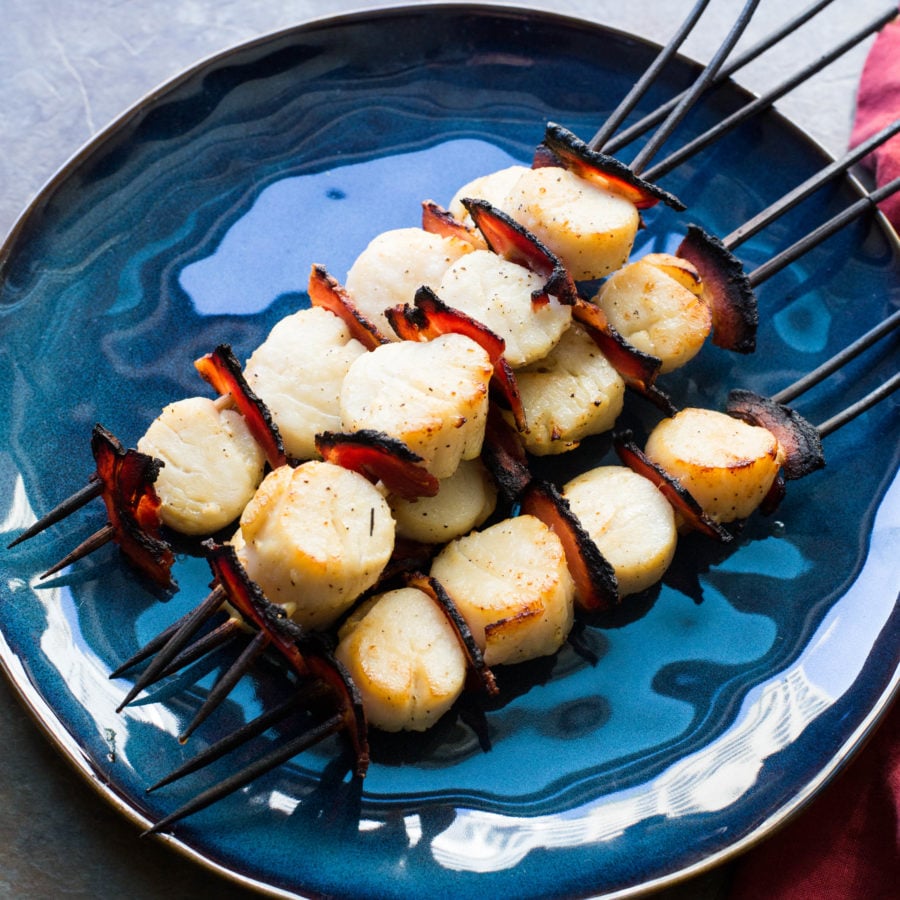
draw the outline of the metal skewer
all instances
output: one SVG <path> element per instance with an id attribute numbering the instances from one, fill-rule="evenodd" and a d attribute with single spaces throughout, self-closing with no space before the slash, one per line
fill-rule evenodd
<path id="1" fill-rule="evenodd" d="M 753 288 L 776 274 L 823 241 L 866 212 L 876 208 L 877 204 L 900 189 L 900 175 L 878 189 L 861 198 L 853 204 L 748 274 L 748 281 Z"/>
<path id="2" fill-rule="evenodd" d="M 775 31 L 730 62 L 722 66 L 711 83 L 710 87 L 718 86 L 733 74 L 760 56 L 803 25 L 828 6 L 834 0 L 819 0 L 794 18 L 786 22 Z M 684 91 L 665 103 L 639 121 L 610 139 L 602 149 L 605 153 L 614 153 L 645 133 L 664 118 L 683 99 Z"/>
<path id="3" fill-rule="evenodd" d="M 646 167 L 701 95 L 709 86 L 749 23 L 760 0 L 748 0 L 725 39 L 689 90 L 685 93 L 652 136 L 630 163 L 631 170 L 636 174 L 641 174 Z"/>
<path id="4" fill-rule="evenodd" d="M 879 30 L 897 15 L 896 7 L 892 7 L 832 49 L 788 78 L 777 86 L 720 121 L 715 125 L 642 174 L 647 180 L 656 181 L 755 114 L 770 107 L 779 99 L 839 58 L 862 41 Z"/>
<path id="5" fill-rule="evenodd" d="M 883 337 L 900 327 L 900 308 L 894 313 L 807 375 L 773 395 L 771 399 L 778 403 L 788 403 L 855 358 Z"/>
<path id="6" fill-rule="evenodd" d="M 708 4 L 709 0 L 699 0 L 680 27 L 643 75 L 627 94 L 587 145 L 592 149 L 599 151 L 641 99 L 661 71 L 677 51 L 693 28 Z"/>
<path id="7" fill-rule="evenodd" d="M 765 227 L 781 215 L 793 208 L 821 187 L 839 175 L 845 173 L 855 164 L 892 137 L 900 132 L 900 119 L 897 119 L 839 159 L 824 168 L 729 234 L 723 239 L 723 243 L 729 250 L 733 250 Z"/>

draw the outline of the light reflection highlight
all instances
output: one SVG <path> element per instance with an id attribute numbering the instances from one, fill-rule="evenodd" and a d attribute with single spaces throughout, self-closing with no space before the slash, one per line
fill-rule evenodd
<path id="1" fill-rule="evenodd" d="M 9 499 L 9 507 L 4 518 L 0 523 L 0 533 L 7 534 L 25 529 L 31 526 L 38 519 L 29 501 L 21 473 L 16 472 L 12 493 Z"/>
<path id="2" fill-rule="evenodd" d="M 127 717 L 116 711 L 126 695 L 129 684 L 123 679 L 110 680 L 109 674 L 111 670 L 93 651 L 81 632 L 78 616 L 71 593 L 67 588 L 48 588 L 42 585 L 34 594 L 44 611 L 47 625 L 40 639 L 40 649 L 45 658 L 57 671 L 74 699 L 86 711 L 103 743 L 109 744 L 109 734 L 114 733 L 117 761 L 134 768 L 128 757 L 129 723 L 150 725 L 169 734 L 177 734 L 179 727 L 178 719 L 160 703 L 130 706 Z M 33 588 L 40 584 L 39 579 L 34 579 Z"/>
<path id="3" fill-rule="evenodd" d="M 764 759 L 791 743 L 809 722 L 822 712 L 834 699 L 810 682 L 800 665 L 782 679 L 763 687 L 756 699 L 747 699 L 735 726 L 710 745 L 672 765 L 650 783 L 603 797 L 565 813 L 533 817 L 512 817 L 474 810 L 460 810 L 453 823 L 431 843 L 434 860 L 447 869 L 488 873 L 511 868 L 519 864 L 530 851 L 538 849 L 571 848 L 611 841 L 633 826 L 652 817 L 676 818 L 701 813 L 715 812 L 734 803 L 755 784 Z"/>

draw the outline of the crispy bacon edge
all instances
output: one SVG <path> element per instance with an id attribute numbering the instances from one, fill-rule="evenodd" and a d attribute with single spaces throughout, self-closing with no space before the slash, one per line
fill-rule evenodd
<path id="1" fill-rule="evenodd" d="M 298 675 L 316 677 L 328 684 L 337 695 L 344 720 L 344 727 L 354 747 L 356 774 L 361 777 L 365 775 L 369 762 L 368 729 L 359 691 L 347 672 L 325 647 L 317 635 L 303 629 L 289 618 L 283 608 L 270 602 L 256 583 L 249 578 L 239 561 L 233 546 L 208 541 L 204 544 L 208 562 L 218 584 L 226 593 L 228 600 L 247 622 L 268 636 L 271 644 L 285 659 Z"/>
<path id="2" fill-rule="evenodd" d="M 602 612 L 613 608 L 619 601 L 617 580 L 613 568 L 603 555 L 595 542 L 572 511 L 568 502 L 553 485 L 545 481 L 536 479 L 531 481 L 522 496 L 521 509 L 523 513 L 534 515 L 556 534 L 562 543 L 568 567 L 576 586 L 576 603 L 583 612 Z"/>
<path id="3" fill-rule="evenodd" d="M 485 663 L 483 654 L 475 640 L 470 629 L 455 602 L 440 582 L 433 577 L 419 572 L 408 573 L 405 579 L 407 586 L 415 588 L 428 595 L 440 609 L 454 630 L 467 659 L 470 670 L 481 689 L 490 696 L 496 696 L 499 692 L 493 673 Z"/>
<path id="4" fill-rule="evenodd" d="M 536 150 L 532 166 L 534 168 L 549 166 L 566 168 L 584 180 L 625 197 L 639 209 L 649 208 L 661 201 L 672 209 L 681 212 L 687 208 L 675 195 L 639 177 L 625 164 L 613 157 L 592 150 L 572 132 L 553 122 L 547 124 L 543 141 Z"/>
<path id="5" fill-rule="evenodd" d="M 782 467 L 785 477 L 790 480 L 801 478 L 825 466 L 825 458 L 820 434 L 815 426 L 791 408 L 746 389 L 734 389 L 729 393 L 726 403 L 726 413 L 753 425 L 764 427 L 772 433 L 786 454 Z"/>
<path id="6" fill-rule="evenodd" d="M 468 227 L 453 216 L 448 210 L 431 200 L 425 200 L 422 205 L 422 227 L 425 231 L 439 236 L 459 239 L 475 247 L 482 247 L 484 243 L 474 229 Z"/>
<path id="7" fill-rule="evenodd" d="M 518 428 L 524 432 L 527 428 L 526 418 L 515 374 L 505 357 L 505 341 L 489 328 L 465 313 L 446 305 L 428 286 L 421 286 L 416 292 L 413 305 L 406 304 L 393 307 L 384 312 L 393 329 L 401 339 L 414 341 L 429 340 L 442 334 L 455 333 L 471 338 L 487 352 L 493 367 L 492 384 L 505 405 L 512 413 Z"/>
<path id="8" fill-rule="evenodd" d="M 677 479 L 647 457 L 634 441 L 632 432 L 624 431 L 614 435 L 613 442 L 616 451 L 622 462 L 634 471 L 651 481 L 663 494 L 688 527 L 716 540 L 724 543 L 732 540 L 731 533 L 708 516 L 696 500 Z"/>
<path id="9" fill-rule="evenodd" d="M 229 345 L 221 344 L 211 353 L 207 354 L 195 361 L 195 367 L 202 377 L 222 396 L 229 395 L 246 422 L 251 433 L 262 448 L 270 467 L 276 468 L 286 464 L 287 460 L 281 436 L 270 412 L 263 401 L 252 391 L 242 373 L 240 364 Z"/>
<path id="10" fill-rule="evenodd" d="M 170 573 L 175 559 L 170 545 L 161 537 L 160 500 L 154 487 L 162 462 L 137 450 L 125 448 L 113 434 L 98 423 L 92 431 L 91 447 L 96 466 L 96 476 L 103 484 L 102 496 L 114 540 L 128 559 L 155 584 L 168 589 L 176 587 Z"/>
<path id="11" fill-rule="evenodd" d="M 647 399 L 669 416 L 674 415 L 676 410 L 669 396 L 655 384 L 661 365 L 661 360 L 640 350 L 625 339 L 609 321 L 603 309 L 590 301 L 580 299 L 573 307 L 573 316 L 581 325 L 604 355 L 630 388 Z"/>
<path id="12" fill-rule="evenodd" d="M 381 345 L 389 342 L 389 338 L 380 332 L 377 326 L 361 313 L 353 301 L 348 291 L 320 265 L 314 264 L 311 269 L 308 285 L 308 292 L 312 306 L 326 309 L 341 318 L 348 328 L 352 337 L 359 341 L 368 350 L 372 350 Z"/>
<path id="13" fill-rule="evenodd" d="M 536 306 L 546 304 L 551 296 L 556 297 L 559 302 L 566 305 L 573 305 L 578 297 L 576 285 L 560 259 L 533 234 L 509 216 L 483 199 L 464 198 L 461 202 L 466 208 L 491 251 L 508 261 L 520 265 L 545 279 L 543 287 L 532 295 L 532 303 Z"/>
<path id="14" fill-rule="evenodd" d="M 315 437 L 316 449 L 325 461 L 338 465 L 362 475 L 374 483 L 382 481 L 390 491 L 407 500 L 435 496 L 440 488 L 439 480 L 424 467 L 422 458 L 401 441 L 382 432 L 372 429 L 362 429 L 355 432 L 323 432 Z"/>
<path id="15" fill-rule="evenodd" d="M 759 316 L 756 296 L 742 264 L 720 240 L 697 225 L 689 225 L 686 234 L 675 254 L 692 263 L 700 273 L 703 288 L 702 297 L 710 307 L 713 323 L 713 343 L 721 348 L 744 354 L 755 352 Z"/>
<path id="16" fill-rule="evenodd" d="M 532 474 L 529 468 L 527 454 L 519 432 L 509 424 L 500 411 L 492 405 L 489 409 L 481 454 L 481 458 L 495 482 L 504 500 L 510 504 L 514 504 L 532 481 Z"/>

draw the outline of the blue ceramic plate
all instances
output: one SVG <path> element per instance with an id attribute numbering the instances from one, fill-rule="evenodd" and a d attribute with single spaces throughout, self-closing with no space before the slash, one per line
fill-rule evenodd
<path id="1" fill-rule="evenodd" d="M 450 717 L 422 737 L 373 737 L 373 763 L 362 787 L 347 778 L 336 738 L 178 826 L 172 844 L 207 864 L 272 892 L 361 898 L 435 895 L 545 897 L 614 893 L 669 881 L 742 849 L 798 808 L 839 768 L 884 710 L 897 679 L 900 488 L 896 478 L 900 416 L 889 401 L 826 440 L 827 469 L 793 484 L 776 518 L 756 517 L 727 549 L 686 538 L 665 584 L 603 621 L 585 624 L 558 657 L 498 673 L 503 698 L 482 714 L 487 750 L 471 717 Z M 98 421 L 132 445 L 165 402 L 205 390 L 191 361 L 226 340 L 243 359 L 279 317 L 303 304 L 310 263 L 321 262 L 339 278 L 370 237 L 387 228 L 417 223 L 422 198 L 447 202 L 460 183 L 514 160 L 527 162 L 549 119 L 588 137 L 651 59 L 654 50 L 635 38 L 581 22 L 515 10 L 455 6 L 386 11 L 314 23 L 254 42 L 200 65 L 127 114 L 77 156 L 41 195 L 9 239 L 0 258 L 3 530 L 8 538 L 81 484 L 93 468 L 87 438 Z M 2 557 L 2 661 L 26 702 L 77 767 L 136 822 L 151 823 L 230 769 L 226 763 L 147 797 L 143 789 L 201 747 L 271 703 L 282 683 L 276 666 L 261 666 L 184 748 L 174 738 L 208 690 L 214 672 L 195 670 L 115 713 L 129 682 L 107 674 L 142 642 L 204 596 L 210 575 L 203 561 L 184 555 L 176 564 L 181 593 L 161 603 L 108 546 L 57 577 L 40 581 L 37 574 L 102 522 L 103 511 L 94 506 Z M 762 321 L 758 352 L 748 359 L 709 347 L 689 368 L 665 381 L 675 402 L 719 408 L 732 386 L 773 393 L 885 316 L 900 296 L 897 243 L 880 222 L 854 224 L 759 288 Z M 803 134 L 773 113 L 740 128 L 662 182 L 691 206 L 686 217 L 660 210 L 649 213 L 638 251 L 672 248 L 690 220 L 722 236 L 817 169 L 826 157 Z M 750 269 L 855 197 L 858 189 L 847 180 L 822 192 L 740 249 Z M 894 340 L 796 403 L 816 423 L 880 380 L 897 364 Z M 747 99 L 731 86 L 712 95 L 678 132 L 678 144 Z M 604 439 L 549 467 L 556 478 L 612 456 Z M 682 60 L 644 103 L 648 109 L 686 84 L 696 68 Z M 631 400 L 625 423 L 645 428 L 655 413 Z"/>

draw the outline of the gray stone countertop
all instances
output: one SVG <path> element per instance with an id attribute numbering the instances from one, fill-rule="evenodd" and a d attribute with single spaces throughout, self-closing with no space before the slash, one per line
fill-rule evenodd
<path id="1" fill-rule="evenodd" d="M 0 126 L 0 235 L 5 235 L 47 179 L 85 142 L 154 88 L 199 59 L 259 35 L 314 18 L 390 4 L 348 0 L 265 0 L 182 0 L 176 4 L 159 0 L 2 0 L 3 28 L 0 37 L 0 79 L 3 85 Z M 61 758 L 24 711 L 10 686 L 0 677 L 0 732 L 3 748 L 0 770 L 0 896 L 22 898 L 184 898 L 211 895 L 222 898 L 250 897 L 248 892 L 176 855 L 156 840 L 138 840 L 137 829 L 106 805 Z M 870 38 L 776 105 L 835 156 L 845 148 L 851 127 L 855 90 Z M 892 6 L 892 0 L 837 0 L 803 29 L 742 71 L 736 80 L 758 93 L 778 82 L 802 60 L 811 60 Z M 694 0 L 530 0 L 523 5 L 597 21 L 664 43 Z M 743 4 L 740 0 L 713 0 L 682 52 L 702 61 L 707 60 Z M 741 46 L 746 46 L 809 5 L 812 0 L 763 0 Z M 727 897 L 727 866 L 661 892 L 664 899 Z"/>

